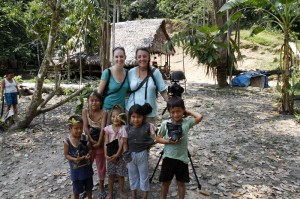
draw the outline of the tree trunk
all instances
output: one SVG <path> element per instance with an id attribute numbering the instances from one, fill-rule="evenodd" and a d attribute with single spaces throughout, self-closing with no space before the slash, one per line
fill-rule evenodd
<path id="1" fill-rule="evenodd" d="M 112 50 L 115 46 L 115 30 L 116 16 L 116 0 L 114 0 L 113 3 L 113 16 L 112 31 L 112 40 L 111 44 L 112 46 Z"/>
<path id="2" fill-rule="evenodd" d="M 293 109 L 293 100 L 291 96 L 290 97 L 289 88 L 290 70 L 290 63 L 289 46 L 288 42 L 289 40 L 289 36 L 288 31 L 285 31 L 284 44 L 283 66 L 282 77 L 282 105 L 281 109 L 282 113 L 287 114 L 293 114 L 294 110 Z"/>
<path id="3" fill-rule="evenodd" d="M 227 75 L 228 63 L 227 58 L 228 60 L 227 52 L 227 48 L 225 47 L 226 48 L 221 48 L 219 49 L 220 59 L 223 62 L 218 66 L 217 67 L 217 79 L 218 85 L 221 89 L 222 88 L 228 85 L 227 80 Z M 226 0 L 213 0 L 214 13 L 215 17 L 215 21 L 216 25 L 220 28 L 225 24 L 226 20 L 226 16 L 224 15 L 217 15 L 217 13 L 222 6 L 226 3 Z M 226 43 L 226 41 L 227 35 L 225 34 L 219 37 L 220 42 L 225 43 Z"/>
<path id="4" fill-rule="evenodd" d="M 117 3 L 117 19 L 116 17 L 117 24 L 120 20 L 120 16 L 121 8 L 121 0 L 118 0 Z"/>
<path id="5" fill-rule="evenodd" d="M 43 101 L 42 96 L 42 90 L 44 81 L 50 62 L 54 46 L 55 46 L 55 40 L 57 31 L 59 24 L 60 18 L 60 14 L 61 0 L 57 0 L 54 5 L 50 8 L 53 10 L 50 29 L 49 34 L 47 45 L 42 63 L 39 69 L 37 77 L 36 76 L 35 90 L 30 103 L 26 110 L 25 115 L 25 116 L 20 118 L 20 119 L 12 128 L 12 129 L 23 128 L 27 127 L 38 114 L 37 110 Z"/>
<path id="6" fill-rule="evenodd" d="M 79 69 L 80 81 L 79 85 L 81 86 L 82 84 L 82 80 L 83 76 L 82 72 L 83 74 L 82 60 L 81 43 L 80 45 L 79 60 Z"/>
<path id="7" fill-rule="evenodd" d="M 227 86 L 228 86 L 227 79 L 227 70 L 226 65 L 221 65 L 217 67 L 217 78 L 218 86 L 219 88 L 223 88 Z"/>
<path id="8" fill-rule="evenodd" d="M 68 57 L 70 57 L 69 53 L 70 53 L 69 49 L 67 47 L 67 83 L 71 82 L 70 81 L 70 58 Z"/>
<path id="9" fill-rule="evenodd" d="M 102 25 L 101 24 L 100 39 L 101 37 L 100 42 L 100 63 L 102 71 L 106 68 L 109 67 L 110 51 L 110 27 L 109 8 L 109 2 L 110 1 L 106 0 L 105 7 L 105 15 L 103 18 L 105 19 Z"/>

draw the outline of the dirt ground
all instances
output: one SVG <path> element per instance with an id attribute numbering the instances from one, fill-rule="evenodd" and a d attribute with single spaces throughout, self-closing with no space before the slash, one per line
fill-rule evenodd
<path id="1" fill-rule="evenodd" d="M 200 193 L 191 165 L 190 170 L 191 181 L 187 185 L 187 191 L 186 198 L 191 199 L 210 198 L 214 199 L 225 198 L 258 198 L 262 199 L 277 198 L 295 199 L 300 197 L 300 131 L 299 124 L 292 115 L 279 115 L 276 106 L 278 94 L 273 86 L 263 89 L 251 87 L 218 89 L 213 78 L 204 76 L 204 71 L 195 61 L 185 57 L 185 71 L 187 82 L 180 82 L 186 91 L 183 96 L 187 109 L 192 109 L 201 113 L 204 117 L 203 121 L 190 131 L 189 148 L 198 178 L 206 195 Z M 69 166 L 63 155 L 63 146 L 62 141 L 67 135 L 66 119 L 74 112 L 76 100 L 34 119 L 30 127 L 16 132 L 0 132 L 0 199 L 21 199 L 25 198 L 48 199 L 56 199 L 71 198 L 72 187 L 68 172 Z M 158 144 L 150 150 L 150 176 L 152 174 L 163 146 Z M 159 167 L 153 179 L 149 198 L 158 199 L 160 187 L 158 180 L 160 169 Z M 182 70 L 182 55 L 178 52 L 176 56 L 171 58 L 172 62 L 172 70 Z M 178 198 L 176 184 L 172 183 L 168 198 Z M 21 114 L 30 99 L 23 97 L 20 102 Z M 159 97 L 160 116 L 165 106 L 163 99 Z M 95 199 L 98 192 L 97 185 L 95 184 L 94 191 Z M 63 97 L 59 96 L 49 103 L 54 103 Z M 159 118 L 161 119 L 168 118 L 167 113 Z M 130 191 L 126 182 L 126 189 L 129 197 Z M 248 63 L 247 54 L 244 63 Z"/>

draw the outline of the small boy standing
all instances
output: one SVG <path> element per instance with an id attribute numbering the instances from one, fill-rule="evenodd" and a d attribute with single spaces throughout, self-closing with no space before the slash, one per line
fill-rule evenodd
<path id="1" fill-rule="evenodd" d="M 70 173 L 73 186 L 73 191 L 74 199 L 79 199 L 79 194 L 85 191 L 88 199 L 92 199 L 93 177 L 93 172 L 92 165 L 90 161 L 90 157 L 89 152 L 87 145 L 87 136 L 82 134 L 83 130 L 83 119 L 79 116 L 75 115 L 68 118 L 68 123 L 70 134 L 69 136 L 65 138 L 64 143 L 64 154 L 67 160 L 69 160 L 70 168 Z"/>
<path id="2" fill-rule="evenodd" d="M 178 193 L 179 199 L 184 199 L 185 195 L 185 183 L 190 181 L 189 174 L 188 165 L 189 161 L 188 154 L 188 132 L 192 127 L 200 122 L 203 118 L 201 114 L 185 109 L 184 101 L 178 96 L 173 96 L 168 100 L 167 104 L 167 108 L 170 114 L 171 119 L 163 121 L 156 137 L 156 142 L 160 143 L 165 144 L 164 149 L 162 166 L 161 171 L 159 178 L 159 181 L 162 182 L 161 197 L 162 199 L 166 199 L 170 185 L 174 175 L 176 176 L 176 178 L 178 189 Z M 186 117 L 191 116 L 193 117 Z"/>

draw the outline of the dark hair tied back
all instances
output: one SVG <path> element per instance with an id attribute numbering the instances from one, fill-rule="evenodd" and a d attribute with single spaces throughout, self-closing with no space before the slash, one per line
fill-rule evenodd
<path id="1" fill-rule="evenodd" d="M 118 46 L 119 47 L 114 47 L 112 51 L 113 55 L 115 51 L 117 50 L 121 50 L 125 53 L 123 54 L 126 54 L 125 51 L 124 47 Z"/>
<path id="2" fill-rule="evenodd" d="M 149 74 L 150 70 L 151 72 L 150 65 L 150 56 L 151 54 L 148 48 L 144 47 L 140 47 L 136 49 L 136 53 L 135 54 L 137 59 L 137 55 L 138 51 L 143 51 L 147 52 L 149 56 L 149 60 L 147 68 Z"/>

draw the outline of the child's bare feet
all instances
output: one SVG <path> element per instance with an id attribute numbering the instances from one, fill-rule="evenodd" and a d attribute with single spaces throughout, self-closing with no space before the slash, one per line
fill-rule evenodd
<path id="1" fill-rule="evenodd" d="M 112 195 L 108 193 L 106 197 L 104 198 L 107 199 L 114 199 L 113 195 Z"/>
<path id="2" fill-rule="evenodd" d="M 127 194 L 126 196 L 125 192 L 120 192 L 120 199 L 127 199 Z"/>

